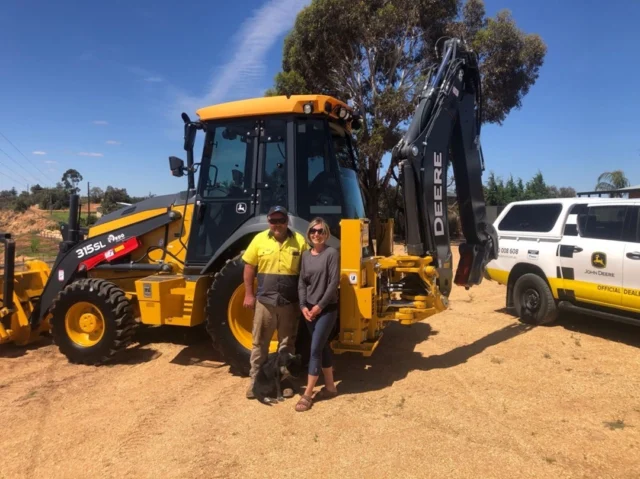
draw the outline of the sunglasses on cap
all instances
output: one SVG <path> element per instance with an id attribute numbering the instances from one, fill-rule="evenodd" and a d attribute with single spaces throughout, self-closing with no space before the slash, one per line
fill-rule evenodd
<path id="1" fill-rule="evenodd" d="M 313 228 L 309 230 L 310 234 L 324 234 L 324 229 L 322 228 Z"/>
<path id="2" fill-rule="evenodd" d="M 279 225 L 286 224 L 288 220 L 287 218 L 272 218 L 268 219 L 268 221 L 270 224 Z"/>

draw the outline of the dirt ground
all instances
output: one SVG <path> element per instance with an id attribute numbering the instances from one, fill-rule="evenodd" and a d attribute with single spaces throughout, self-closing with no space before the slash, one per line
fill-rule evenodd
<path id="1" fill-rule="evenodd" d="M 448 311 L 410 327 L 391 324 L 373 357 L 336 356 L 335 366 L 340 396 L 317 404 L 307 413 L 295 413 L 293 398 L 271 407 L 243 398 L 248 380 L 234 376 L 212 353 L 207 337 L 199 330 L 154 329 L 143 334 L 119 364 L 102 367 L 70 366 L 51 343 L 29 348 L 0 347 L 1 478 L 190 477 L 334 477 L 577 478 L 640 478 L 640 328 L 584 317 L 564 316 L 551 327 L 527 328 L 504 310 L 504 287 L 486 282 L 470 291 L 455 287 Z"/>

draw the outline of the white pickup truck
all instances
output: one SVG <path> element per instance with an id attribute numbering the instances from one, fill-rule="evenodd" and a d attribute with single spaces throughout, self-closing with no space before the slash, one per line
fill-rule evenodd
<path id="1" fill-rule="evenodd" d="M 545 324 L 553 322 L 561 309 L 581 312 L 609 319 L 640 325 L 640 199 L 563 198 L 512 202 L 502 211 L 494 223 L 499 236 L 499 258 L 488 263 L 486 274 L 488 278 L 507 286 L 506 302 L 507 308 L 514 308 L 521 321 L 532 324 Z"/>

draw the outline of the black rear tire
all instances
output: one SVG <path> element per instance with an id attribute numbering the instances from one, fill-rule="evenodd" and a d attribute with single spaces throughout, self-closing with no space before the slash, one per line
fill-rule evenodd
<path id="1" fill-rule="evenodd" d="M 248 376 L 250 369 L 250 358 L 251 350 L 241 343 L 236 338 L 229 323 L 229 304 L 235 292 L 243 283 L 243 277 L 244 265 L 239 255 L 232 260 L 228 260 L 221 270 L 215 274 L 214 280 L 208 292 L 206 314 L 206 329 L 212 339 L 214 347 L 222 357 L 224 361 L 228 363 L 233 370 L 242 376 Z"/>
<path id="2" fill-rule="evenodd" d="M 537 275 L 532 273 L 528 273 L 521 276 L 516 282 L 514 286 L 513 297 L 515 309 L 521 322 L 528 324 L 539 325 L 543 325 L 553 323 L 557 318 L 558 313 L 555 300 L 547 283 L 544 279 Z"/>
<path id="3" fill-rule="evenodd" d="M 215 276 L 207 295 L 206 320 L 206 328 L 212 340 L 215 349 L 229 366 L 233 372 L 241 376 L 248 377 L 250 372 L 250 364 L 251 346 L 249 337 L 245 336 L 246 344 L 242 344 L 234 334 L 231 322 L 238 328 L 241 324 L 237 319 L 228 317 L 233 313 L 253 316 L 253 311 L 245 310 L 240 311 L 241 307 L 237 302 L 243 300 L 243 296 L 238 296 L 237 290 L 243 286 L 244 263 L 239 255 L 228 261 Z M 298 334 L 296 340 L 296 353 L 300 353 L 304 360 L 308 361 L 310 345 L 310 336 L 301 320 L 298 325 Z M 243 321 L 245 334 L 250 336 L 251 332 L 249 323 L 253 321 Z M 236 308 L 230 308 L 230 303 L 235 295 Z"/>
<path id="4" fill-rule="evenodd" d="M 51 310 L 52 316 L 50 322 L 52 336 L 61 353 L 65 355 L 71 363 L 94 365 L 105 363 L 113 359 L 130 344 L 137 325 L 133 317 L 131 305 L 124 292 L 114 284 L 102 279 L 81 279 L 66 286 L 58 295 L 53 302 Z M 71 337 L 67 329 L 68 322 L 72 313 L 70 309 L 80 303 L 88 303 L 100 313 L 104 331 L 101 336 L 93 345 L 81 345 Z"/>

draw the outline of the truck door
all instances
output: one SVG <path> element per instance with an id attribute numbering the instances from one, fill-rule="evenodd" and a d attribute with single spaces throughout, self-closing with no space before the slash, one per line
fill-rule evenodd
<path id="1" fill-rule="evenodd" d="M 619 307 L 622 303 L 623 254 L 624 250 L 623 233 L 627 211 L 627 205 L 589 205 L 578 217 L 578 237 L 564 237 L 556 252 L 560 256 L 561 272 L 565 295 L 577 301 L 605 306 Z"/>
<path id="2" fill-rule="evenodd" d="M 187 258 L 187 264 L 204 265 L 233 232 L 255 213 L 254 195 L 258 136 L 256 130 L 258 124 L 255 119 L 219 121 L 207 125 L 202 163 L 200 169 L 198 189 L 191 228 Z"/>
<path id="3" fill-rule="evenodd" d="M 626 308 L 633 308 L 636 312 L 640 311 L 640 205 L 634 205 L 629 207 L 630 212 L 625 230 L 625 249 L 623 261 L 623 285 L 622 306 Z"/>

